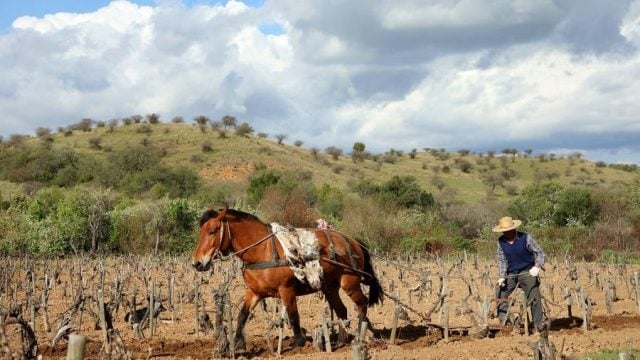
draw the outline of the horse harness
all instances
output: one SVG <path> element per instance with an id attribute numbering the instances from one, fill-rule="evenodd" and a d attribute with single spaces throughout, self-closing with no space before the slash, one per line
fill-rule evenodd
<path id="1" fill-rule="evenodd" d="M 356 260 L 359 259 L 359 255 L 354 254 L 353 247 L 345 236 L 345 235 L 337 231 L 333 231 L 339 235 L 346 247 L 348 257 L 350 261 L 350 265 L 348 265 L 336 260 L 336 255 L 342 255 L 337 252 L 334 241 L 328 230 L 323 230 L 329 242 L 329 258 L 323 257 L 322 259 L 328 262 L 345 268 L 361 274 L 368 277 L 372 277 L 372 275 L 357 268 Z M 270 235 L 269 234 L 272 250 L 272 258 L 271 260 L 250 264 L 244 263 L 244 269 L 257 270 L 272 268 L 276 267 L 291 266 L 290 260 L 285 259 L 281 259 L 276 247 L 275 236 L 270 225 L 267 225 Z"/>

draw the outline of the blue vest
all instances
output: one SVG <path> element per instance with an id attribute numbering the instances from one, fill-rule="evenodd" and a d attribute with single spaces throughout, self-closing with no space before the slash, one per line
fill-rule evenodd
<path id="1" fill-rule="evenodd" d="M 508 263 L 507 273 L 513 273 L 520 272 L 529 268 L 535 264 L 535 258 L 533 254 L 527 247 L 527 234 L 523 232 L 517 232 L 516 240 L 511 244 L 504 240 L 503 236 L 500 236 L 499 243 L 507 259 Z"/>

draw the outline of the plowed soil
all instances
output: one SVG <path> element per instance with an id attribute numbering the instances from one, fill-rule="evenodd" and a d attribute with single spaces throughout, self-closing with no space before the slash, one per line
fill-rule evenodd
<path id="1" fill-rule="evenodd" d="M 501 327 L 495 318 L 489 317 L 490 332 L 486 338 L 469 337 L 466 330 L 480 318 L 480 299 L 488 298 L 491 313 L 495 312 L 493 279 L 482 279 L 481 274 L 495 274 L 495 265 L 490 263 L 480 264 L 477 269 L 469 262 L 452 269 L 447 285 L 450 292 L 450 327 L 455 330 L 446 342 L 441 333 L 410 310 L 400 319 L 396 344 L 389 344 L 392 319 L 396 303 L 387 297 L 383 305 L 369 308 L 369 317 L 375 329 L 367 333 L 370 356 L 379 359 L 512 359 L 531 358 L 533 352 L 529 345 L 539 339 L 538 334 L 525 335 L 522 328 Z M 549 340 L 565 355 L 576 357 L 605 348 L 640 348 L 640 323 L 634 285 L 631 280 L 638 267 L 578 263 L 580 281 L 587 296 L 596 303 L 593 308 L 591 330 L 582 329 L 582 313 L 574 297 L 572 304 L 573 317 L 567 317 L 567 303 L 562 294 L 562 286 L 574 288 L 577 284 L 568 278 L 565 264 L 551 262 L 541 276 L 541 287 L 550 324 Z M 172 263 L 167 260 L 142 259 L 143 265 L 134 265 L 132 258 L 106 260 L 105 294 L 119 271 L 125 283 L 124 298 L 129 300 L 133 283 L 138 289 L 138 308 L 145 306 L 142 276 L 127 275 L 148 267 L 167 309 L 161 313 L 155 334 L 152 338 L 149 329 L 144 331 L 144 338 L 139 338 L 124 320 L 126 308 L 124 304 L 114 316 L 114 326 L 121 336 L 128 352 L 136 359 L 212 359 L 215 347 L 212 330 L 195 333 L 194 306 L 188 295 L 194 288 L 195 279 L 201 275 L 206 279 L 200 288 L 205 309 L 213 320 L 214 314 L 212 293 L 218 286 L 222 269 L 231 263 L 224 263 L 216 268 L 213 275 L 197 273 L 190 268 L 186 258 Z M 438 274 L 451 268 L 452 263 L 440 265 L 426 260 L 413 263 L 410 269 L 403 269 L 401 281 L 399 268 L 388 262 L 380 260 L 374 263 L 384 288 L 407 305 L 424 314 L 436 303 L 439 284 Z M 308 341 L 304 348 L 293 348 L 291 329 L 285 328 L 282 356 L 293 359 L 352 359 L 351 345 L 334 346 L 332 354 L 319 351 L 312 343 L 311 333 L 320 325 L 323 300 L 316 294 L 298 298 L 298 304 L 302 326 L 306 329 Z M 64 339 L 51 347 L 58 316 L 68 308 L 72 300 L 69 273 L 75 267 L 70 259 L 62 265 L 58 283 L 53 287 L 48 303 L 51 332 L 45 331 L 40 310 L 36 322 L 38 352 L 45 359 L 64 359 L 68 344 Z M 278 330 L 268 331 L 276 301 L 268 298 L 264 311 L 262 305 L 256 308 L 246 327 L 247 350 L 237 354 L 246 358 L 264 358 L 275 357 L 267 344 L 270 339 L 276 347 Z M 94 319 L 86 308 L 81 319 L 77 314 L 71 322 L 88 339 L 86 359 L 99 359 L 102 343 L 102 331 L 94 327 Z M 616 300 L 609 315 L 606 308 L 604 292 L 600 287 L 609 277 L 616 286 Z M 234 318 L 243 296 L 244 285 L 240 276 L 235 277 L 231 292 Z M 182 293 L 183 302 L 177 301 L 173 312 L 168 305 L 168 278 L 172 270 L 176 276 L 176 297 Z M 97 266 L 85 266 L 85 294 L 95 294 Z M 6 325 L 6 331 L 11 349 L 16 353 L 19 346 L 19 335 L 15 325 Z M 24 299 L 23 286 L 26 272 L 19 270 L 13 274 L 18 299 Z M 51 274 L 56 265 L 39 262 L 35 267 L 37 283 L 43 282 L 45 267 Z M 419 272 L 431 280 L 421 291 L 412 292 L 409 300 L 408 289 L 417 288 Z M 341 293 L 349 312 L 352 332 L 356 321 L 353 303 Z M 10 304 L 11 297 L 5 285 L 1 294 L 0 304 Z M 431 323 L 443 326 L 444 318 L 435 310 L 431 317 Z M 474 318 L 463 314 L 465 298 L 470 309 L 475 313 Z M 95 301 L 88 301 L 86 307 L 95 307 Z M 96 264 L 97 260 L 85 260 L 86 264 Z M 29 320 L 29 312 L 25 311 L 22 316 Z M 470 287 L 474 296 L 468 297 Z M 4 267 L 8 260 L 1 261 Z M 517 301 L 513 308 L 519 308 Z M 430 279 L 426 272 L 431 271 Z"/>

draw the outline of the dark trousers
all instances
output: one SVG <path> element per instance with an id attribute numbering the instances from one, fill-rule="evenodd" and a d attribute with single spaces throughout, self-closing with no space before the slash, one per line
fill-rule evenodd
<path id="1" fill-rule="evenodd" d="M 543 316 L 541 298 L 539 287 L 539 278 L 531 276 L 526 270 L 520 273 L 508 274 L 506 281 L 506 285 L 500 289 L 499 296 L 500 299 L 507 299 L 515 289 L 517 284 L 523 290 L 527 298 L 527 302 L 531 305 L 531 311 L 532 313 L 534 326 L 539 329 L 543 322 Z M 498 306 L 498 316 L 502 323 L 507 313 L 508 302 L 501 302 Z"/>

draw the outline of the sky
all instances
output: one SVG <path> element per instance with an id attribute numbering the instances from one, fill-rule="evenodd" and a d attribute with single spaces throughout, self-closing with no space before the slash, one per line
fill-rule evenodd
<path id="1" fill-rule="evenodd" d="M 271 136 L 287 134 L 286 142 L 302 141 L 307 148 L 341 147 L 348 154 L 354 142 L 363 142 L 370 152 L 432 148 L 465 149 L 482 152 L 510 148 L 562 155 L 580 152 L 591 160 L 640 163 L 640 0 L 276 0 L 228 1 L 186 0 L 91 1 L 49 0 L 0 1 L 0 135 L 31 134 L 39 127 L 58 128 L 85 118 L 108 120 L 137 114 L 158 113 L 165 122 L 179 115 L 189 120 L 201 114 L 217 120 L 228 114 Z"/>

